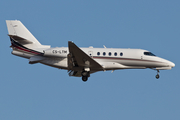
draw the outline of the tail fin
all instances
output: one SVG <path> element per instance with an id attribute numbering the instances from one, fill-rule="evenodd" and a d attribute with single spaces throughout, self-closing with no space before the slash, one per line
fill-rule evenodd
<path id="1" fill-rule="evenodd" d="M 6 20 L 6 22 L 9 34 L 7 34 L 11 37 L 10 38 L 14 40 L 22 45 L 23 45 L 30 48 L 41 48 L 48 47 L 48 48 L 51 46 L 47 46 L 41 45 L 41 44 L 30 32 L 20 21 L 16 20 Z"/>

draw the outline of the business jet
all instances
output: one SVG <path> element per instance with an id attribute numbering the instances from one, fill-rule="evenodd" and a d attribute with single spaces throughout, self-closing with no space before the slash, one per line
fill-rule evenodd
<path id="1" fill-rule="evenodd" d="M 158 80 L 159 76 L 159 70 L 168 70 L 174 67 L 175 65 L 174 63 L 162 58 L 156 56 L 152 53 L 146 50 L 140 49 L 128 49 L 110 48 L 106 48 L 104 45 L 104 48 L 95 48 L 91 47 L 87 48 L 80 48 L 74 43 L 70 41 L 68 43 L 68 47 L 58 47 L 52 48 L 47 45 L 42 45 L 30 32 L 20 21 L 16 20 L 6 20 L 6 22 L 9 34 L 8 35 L 10 38 L 11 42 L 12 54 L 21 57 L 29 59 L 29 64 L 42 63 L 42 64 L 57 68 L 66 70 L 69 72 L 69 76 L 82 77 L 82 81 L 87 81 L 91 74 L 100 71 L 105 71 L 110 70 L 112 71 L 122 69 L 144 69 L 149 68 L 157 71 L 157 75 L 155 76 Z"/>

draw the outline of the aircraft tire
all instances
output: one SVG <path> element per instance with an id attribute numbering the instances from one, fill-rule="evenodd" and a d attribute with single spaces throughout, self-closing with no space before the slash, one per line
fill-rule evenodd
<path id="1" fill-rule="evenodd" d="M 88 79 L 88 77 L 86 76 L 82 76 L 82 81 L 86 82 Z"/>
<path id="2" fill-rule="evenodd" d="M 158 78 L 160 77 L 158 73 L 156 76 L 156 79 L 160 79 Z"/>

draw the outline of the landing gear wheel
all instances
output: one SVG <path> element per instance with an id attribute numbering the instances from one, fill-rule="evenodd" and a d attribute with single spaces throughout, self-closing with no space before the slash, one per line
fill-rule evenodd
<path id="1" fill-rule="evenodd" d="M 160 79 L 158 78 L 160 77 L 158 73 L 156 76 L 156 79 Z"/>
<path id="2" fill-rule="evenodd" d="M 88 77 L 86 76 L 82 76 L 82 79 L 85 83 L 88 79 Z"/>
<path id="3" fill-rule="evenodd" d="M 89 76 L 90 78 L 90 73 L 87 71 L 82 71 L 81 76 L 82 74 L 82 79 L 85 83 L 88 79 Z"/>
<path id="4" fill-rule="evenodd" d="M 159 75 L 159 70 L 157 70 L 156 80 L 157 78 L 158 80 L 160 76 Z"/>

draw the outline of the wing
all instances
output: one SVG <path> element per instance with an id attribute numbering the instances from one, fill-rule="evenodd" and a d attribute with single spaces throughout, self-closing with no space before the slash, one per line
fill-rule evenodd
<path id="1" fill-rule="evenodd" d="M 103 67 L 97 62 L 89 56 L 78 47 L 72 42 L 70 40 L 68 43 L 69 50 L 68 61 L 68 69 L 70 70 L 74 70 L 78 69 L 76 70 L 80 69 L 78 70 L 88 69 L 88 71 L 99 71 L 103 70 Z"/>

